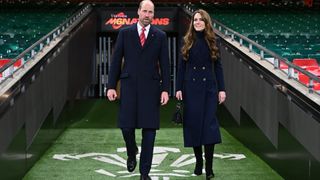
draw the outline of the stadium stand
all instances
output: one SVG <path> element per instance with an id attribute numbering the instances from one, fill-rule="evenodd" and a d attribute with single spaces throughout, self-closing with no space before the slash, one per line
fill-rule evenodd
<path id="1" fill-rule="evenodd" d="M 278 7 L 278 4 L 270 4 L 267 6 L 264 4 L 251 4 L 251 6 L 245 6 L 238 4 L 231 6 L 222 5 L 211 3 L 207 4 L 203 3 L 198 5 L 201 8 L 207 9 L 211 14 L 212 18 L 223 24 L 229 28 L 247 37 L 251 40 L 259 44 L 291 62 L 303 61 L 305 63 L 310 63 L 310 61 L 320 62 L 320 33 L 319 29 L 320 23 L 320 12 L 310 9 L 305 9 L 291 8 L 291 4 L 284 6 Z M 293 76 L 303 84 L 309 86 L 310 79 L 305 73 L 300 72 Z M 306 68 L 302 65 L 301 68 L 317 76 L 319 67 L 317 63 L 314 66 Z M 279 68 L 285 71 L 288 71 L 288 65 L 280 61 L 280 65 Z M 252 46 L 252 51 L 260 55 L 260 49 Z M 319 90 L 317 82 L 314 82 L 313 86 L 315 90 Z M 249 47 L 249 42 L 245 41 L 241 41 L 244 46 Z M 240 41 L 240 37 L 234 37 L 235 41 Z M 292 63 L 295 65 L 300 66 L 300 64 Z"/>
<path id="2" fill-rule="evenodd" d="M 28 6 L 16 2 L 11 4 L 2 4 L 0 8 L 0 20 L 2 24 L 0 27 L 0 55 L 1 67 L 12 59 L 16 57 L 25 50 L 40 39 L 42 37 L 51 31 L 60 24 L 66 19 L 75 11 L 77 6 L 73 4 L 62 3 L 52 4 L 28 4 Z M 16 63 L 15 66 L 19 64 L 22 63 Z"/>
<path id="3" fill-rule="evenodd" d="M 256 9 L 255 7 L 244 9 L 227 9 L 220 6 L 207 6 L 212 13 L 212 17 L 216 19 L 230 28 L 246 36 L 256 42 L 275 52 L 281 56 L 291 61 L 295 58 L 314 58 L 320 61 L 320 33 L 319 29 L 320 23 L 320 12 L 308 10 L 303 11 L 293 10 L 289 10 L 281 8 L 271 8 L 261 7 Z"/>
<path id="4" fill-rule="evenodd" d="M 11 58 L 15 56 L 26 48 L 33 44 L 35 42 L 41 37 L 49 32 L 71 14 L 67 11 L 62 11 L 52 10 L 51 12 L 47 12 L 42 10 L 36 11 L 31 11 L 27 10 L 18 13 L 14 10 L 10 10 L 10 12 L 2 11 L 0 15 L 2 24 L 5 26 L 2 26 L 0 38 L 1 50 L 1 54 L 2 58 Z"/>

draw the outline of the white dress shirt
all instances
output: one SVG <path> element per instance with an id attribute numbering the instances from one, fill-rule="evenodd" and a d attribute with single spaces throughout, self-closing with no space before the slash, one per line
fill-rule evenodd
<path id="1" fill-rule="evenodd" d="M 149 25 L 145 27 L 145 33 L 144 31 L 145 35 L 145 39 L 147 39 L 148 33 L 150 29 L 150 23 Z M 140 36 L 142 30 L 142 26 L 138 23 L 137 24 L 138 32 L 138 36 Z"/>

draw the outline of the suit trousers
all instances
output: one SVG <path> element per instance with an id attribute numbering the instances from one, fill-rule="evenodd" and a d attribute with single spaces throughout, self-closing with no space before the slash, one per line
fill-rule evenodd
<path id="1" fill-rule="evenodd" d="M 141 175 L 148 175 L 150 171 L 152 163 L 153 151 L 156 133 L 156 129 L 152 129 L 144 128 L 142 130 L 142 139 L 141 146 L 140 161 L 139 170 Z M 137 147 L 136 141 L 135 138 L 135 129 L 133 128 L 122 128 L 122 132 L 124 140 L 126 145 L 127 153 L 128 157 L 132 157 L 136 155 Z"/>

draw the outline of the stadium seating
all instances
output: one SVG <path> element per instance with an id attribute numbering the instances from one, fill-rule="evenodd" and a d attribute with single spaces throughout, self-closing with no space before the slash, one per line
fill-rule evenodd
<path id="1" fill-rule="evenodd" d="M 11 59 L 0 59 L 0 68 L 1 68 L 5 65 L 11 61 Z M 22 63 L 21 59 L 18 60 L 18 61 L 14 63 L 13 67 L 13 71 L 14 70 L 18 69 L 21 65 Z M 7 73 L 6 72 L 2 72 L 1 74 L 0 72 L 0 81 L 1 81 L 3 77 L 3 73 Z"/>
<path id="2" fill-rule="evenodd" d="M 302 83 L 308 87 L 309 85 L 309 77 L 306 75 L 302 73 L 299 73 L 298 76 L 298 80 Z M 320 91 L 320 83 L 318 82 L 313 82 L 313 89 L 317 91 Z"/>
<path id="3" fill-rule="evenodd" d="M 293 59 L 293 64 L 294 64 L 313 74 L 319 78 L 320 78 L 320 67 L 317 62 L 316 59 Z M 307 86 L 309 85 L 309 77 L 306 75 L 300 72 L 296 72 L 298 73 L 298 79 L 299 81 Z M 314 90 L 320 91 L 320 83 L 318 82 L 313 82 Z"/>
<path id="4" fill-rule="evenodd" d="M 316 59 L 293 59 L 293 64 L 294 64 L 306 70 L 308 69 L 309 70 L 316 68 L 318 68 L 319 67 Z"/>
<path id="5" fill-rule="evenodd" d="M 0 32 L 0 59 L 7 58 L 11 59 L 14 58 L 42 37 L 51 31 L 60 24 L 66 19 L 75 11 L 77 6 L 73 5 L 63 4 L 53 4 L 55 5 L 47 4 L 36 4 L 27 6 L 19 5 L 12 6 L 8 5 L 1 5 L 0 10 L 0 19 L 1 23 Z"/>
<path id="6" fill-rule="evenodd" d="M 273 7 L 266 7 L 264 6 L 260 8 L 258 6 L 250 8 L 246 7 L 240 8 L 236 6 L 234 8 L 219 6 L 219 7 L 212 5 L 208 5 L 200 8 L 205 8 L 211 12 L 211 16 L 228 27 L 246 36 L 250 39 L 267 48 L 275 52 L 279 55 L 291 61 L 296 58 L 316 58 L 320 63 L 320 15 L 317 11 L 307 10 L 300 11 L 298 10 L 288 9 Z"/>
<path id="7" fill-rule="evenodd" d="M 260 6 L 244 7 L 234 6 L 234 8 L 230 8 L 230 6 L 218 6 L 210 4 L 212 5 L 198 5 L 210 12 L 212 17 L 228 27 L 246 36 L 250 39 L 292 62 L 296 65 L 306 70 L 320 78 L 320 68 L 318 64 L 320 61 L 320 15 L 317 11 L 307 10 L 302 11 L 273 7 Z M 301 72 L 295 71 L 296 77 L 299 81 L 307 86 L 309 85 L 309 77 Z M 288 71 L 288 66 L 284 62 L 280 62 L 280 69 L 284 71 Z M 320 91 L 320 82 L 313 81 L 314 90 Z M 259 50 L 253 47 L 253 51 L 260 54 Z M 235 40 L 239 40 L 237 36 Z"/>

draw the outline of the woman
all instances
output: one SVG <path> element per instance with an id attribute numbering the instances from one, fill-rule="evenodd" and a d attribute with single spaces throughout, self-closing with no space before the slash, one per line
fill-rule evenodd
<path id="1" fill-rule="evenodd" d="M 201 176 L 203 167 L 202 146 L 204 146 L 205 154 L 205 163 L 206 179 L 212 179 L 214 176 L 212 165 L 213 163 L 214 145 L 221 142 L 221 138 L 220 134 L 218 121 L 216 115 L 217 103 L 221 104 L 225 101 L 226 95 L 225 91 L 223 73 L 219 51 L 217 47 L 217 38 L 213 30 L 210 16 L 206 11 L 199 9 L 193 14 L 189 28 L 183 39 L 184 43 L 182 47 L 178 71 L 176 98 L 184 101 L 184 120 L 183 124 L 184 142 L 184 147 L 193 147 L 194 153 L 196 160 L 196 165 L 193 173 Z"/>

